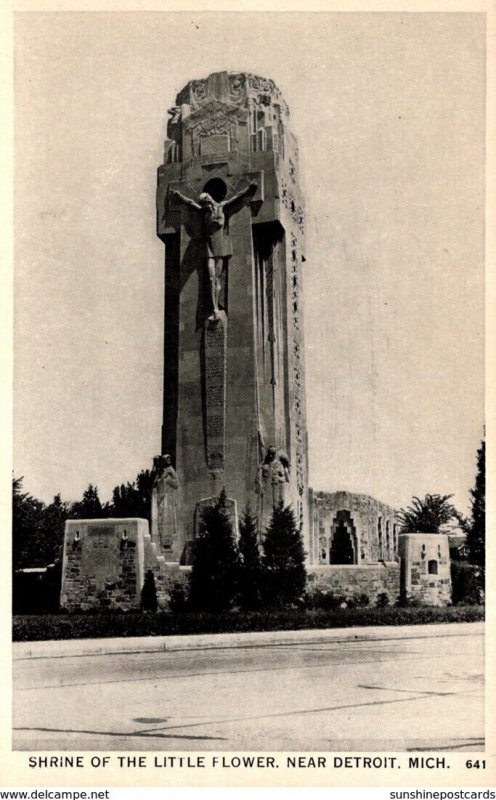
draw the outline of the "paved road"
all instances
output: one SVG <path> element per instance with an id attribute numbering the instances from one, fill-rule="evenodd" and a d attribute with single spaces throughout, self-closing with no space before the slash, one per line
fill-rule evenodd
<path id="1" fill-rule="evenodd" d="M 359 751 L 446 750 L 475 751 L 483 749 L 484 722 L 483 687 L 483 637 L 479 626 L 472 632 L 455 626 L 444 626 L 439 636 L 325 643 L 300 643 L 184 652 L 154 652 L 62 657 L 20 658 L 14 662 L 14 750 L 134 750 L 187 751 L 204 750 Z"/>

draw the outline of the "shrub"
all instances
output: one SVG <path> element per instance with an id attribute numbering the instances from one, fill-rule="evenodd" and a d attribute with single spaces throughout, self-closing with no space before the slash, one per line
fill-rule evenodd
<path id="1" fill-rule="evenodd" d="M 365 593 L 362 593 L 358 594 L 354 594 L 353 599 L 355 606 L 360 607 L 365 607 L 369 605 L 370 604 L 370 600 L 369 596 Z"/>
<path id="2" fill-rule="evenodd" d="M 369 605 L 370 600 L 367 594 L 363 593 L 357 593 L 350 597 L 346 597 L 342 595 L 335 595 L 333 591 L 319 588 L 316 588 L 305 596 L 305 601 L 304 605 L 307 609 L 324 610 L 333 611 L 331 610 L 350 608 L 363 608 Z"/>
<path id="3" fill-rule="evenodd" d="M 158 605 L 156 587 L 154 574 L 152 570 L 148 570 L 145 575 L 144 584 L 141 591 L 141 609 L 144 611 L 149 611 L 153 612 L 157 611 Z"/>
<path id="4" fill-rule="evenodd" d="M 372 607 L 348 609 L 337 609 L 333 611 L 284 609 L 276 611 L 207 613 L 190 613 L 174 614 L 158 611 L 153 614 L 138 612 L 97 612 L 93 614 L 21 615 L 14 617 L 13 632 L 14 641 L 56 640 L 86 638 L 180 635 L 233 632 L 344 628 L 356 626 L 380 626 L 420 624 L 448 622 L 465 622 L 480 621 L 484 619 L 484 607 L 478 606 L 399 608 L 390 606 L 382 609 Z"/>
<path id="5" fill-rule="evenodd" d="M 305 607 L 309 609 L 318 610 L 333 610 L 338 608 L 343 599 L 342 597 L 337 597 L 332 591 L 319 588 L 316 588 L 312 591 L 307 593 L 305 597 Z"/>
<path id="6" fill-rule="evenodd" d="M 181 583 L 175 583 L 170 590 L 169 609 L 172 614 L 183 613 L 188 609 L 188 596 L 186 587 Z"/>
<path id="7" fill-rule="evenodd" d="M 377 595 L 376 602 L 376 606 L 379 608 L 383 608 L 387 607 L 390 603 L 389 595 L 385 592 L 382 592 Z"/>
<path id="8" fill-rule="evenodd" d="M 466 563 L 451 561 L 452 594 L 453 604 L 483 605 L 484 601 L 484 577 L 484 570 L 480 567 Z"/>
<path id="9" fill-rule="evenodd" d="M 420 608 L 425 605 L 420 598 L 409 595 L 405 593 L 402 593 L 399 598 L 397 602 L 397 606 L 403 608 Z"/>

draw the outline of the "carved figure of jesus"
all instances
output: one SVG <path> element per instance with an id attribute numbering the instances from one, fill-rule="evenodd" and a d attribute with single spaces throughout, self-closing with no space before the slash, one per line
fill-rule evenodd
<path id="1" fill-rule="evenodd" d="M 206 191 L 200 194 L 197 202 L 183 195 L 178 191 L 172 190 L 170 195 L 173 200 L 189 209 L 192 213 L 192 223 L 186 229 L 193 239 L 199 239 L 206 247 L 206 266 L 209 282 L 212 313 L 209 319 L 219 319 L 219 300 L 221 289 L 221 279 L 232 254 L 232 247 L 229 235 L 229 221 L 231 217 L 249 203 L 256 193 L 258 186 L 256 182 L 252 181 L 247 188 L 226 201 L 216 202 Z"/>

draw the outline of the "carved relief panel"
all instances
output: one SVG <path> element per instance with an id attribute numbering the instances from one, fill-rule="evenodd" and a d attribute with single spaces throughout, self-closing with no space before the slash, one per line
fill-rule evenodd
<path id="1" fill-rule="evenodd" d="M 290 254 L 289 277 L 291 293 L 290 298 L 290 304 L 292 324 L 292 352 L 294 399 L 293 403 L 296 446 L 296 473 L 298 492 L 303 496 L 305 485 L 305 432 L 303 418 L 303 364 L 301 330 L 300 287 L 299 260 L 300 256 L 297 236 L 293 231 L 290 235 Z"/>

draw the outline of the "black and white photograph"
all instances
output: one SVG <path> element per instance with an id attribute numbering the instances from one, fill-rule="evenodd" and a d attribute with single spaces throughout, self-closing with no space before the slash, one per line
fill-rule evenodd
<path id="1" fill-rule="evenodd" d="M 41 782 L 45 766 L 53 777 L 79 754 L 110 753 L 116 766 L 147 752 L 145 781 L 166 781 L 174 768 L 193 767 L 230 768 L 229 781 L 254 770 L 277 784 L 304 768 L 305 778 L 326 783 L 326 767 L 344 777 L 345 755 L 360 774 L 390 773 L 384 780 L 409 782 L 408 770 L 428 768 L 422 780 L 441 784 L 457 757 L 467 783 L 490 781 L 485 710 L 486 502 L 485 342 L 487 15 L 480 10 L 308 11 L 63 9 L 34 9 L 14 12 L 14 172 L 12 572 L 12 754 L 34 769 L 28 777 Z"/>

